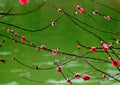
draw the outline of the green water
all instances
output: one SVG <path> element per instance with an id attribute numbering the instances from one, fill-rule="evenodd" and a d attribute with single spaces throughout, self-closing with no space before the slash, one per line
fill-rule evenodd
<path id="1" fill-rule="evenodd" d="M 40 81 L 57 82 L 65 82 L 64 78 L 60 74 L 56 72 L 56 68 L 51 70 L 42 71 L 38 71 L 33 69 L 27 68 L 12 60 L 10 59 L 14 56 L 20 61 L 27 65 L 31 66 L 37 63 L 38 62 L 40 66 L 44 68 L 53 66 L 53 62 L 55 61 L 59 61 L 63 62 L 68 60 L 69 59 L 73 57 L 69 56 L 63 55 L 52 56 L 50 52 L 42 51 L 36 51 L 35 48 L 30 47 L 19 43 L 13 45 L 13 41 L 1 36 L 0 35 L 0 40 L 5 40 L 5 42 L 0 48 L 0 57 L 6 60 L 6 64 L 5 65 L 1 63 L 0 64 L 0 85 L 48 85 L 44 83 L 34 82 L 29 81 L 22 78 L 22 76 L 24 76 L 31 79 Z M 90 15 L 100 22 L 100 23 L 104 24 L 107 28 L 102 27 L 94 22 L 94 21 L 84 14 L 79 14 L 75 17 L 91 25 L 104 30 L 109 31 L 111 27 L 112 29 L 113 30 L 119 32 L 120 30 L 120 26 L 119 22 L 116 22 L 112 20 L 111 21 L 107 21 L 101 17 L 93 15 L 92 14 L 90 10 L 91 9 L 95 9 L 100 10 L 100 12 L 106 15 L 110 15 L 120 20 L 120 15 L 106 8 L 101 6 L 94 3 L 89 0 L 47 0 L 47 1 L 44 6 L 40 9 L 32 13 L 26 15 L 16 16 L 4 16 L 6 17 L 0 19 L 0 21 L 8 22 L 9 23 L 30 29 L 38 29 L 45 26 L 49 24 L 60 16 L 56 11 L 51 5 L 54 5 L 59 8 L 62 7 L 67 12 L 72 15 L 74 15 L 74 11 L 77 9 L 73 8 L 74 4 L 78 4 L 84 8 L 87 13 L 90 13 Z M 71 21 L 69 19 L 65 14 L 56 24 L 58 24 L 54 27 L 50 27 L 45 30 L 36 32 L 28 32 L 18 29 L 14 27 L 1 24 L 0 25 L 0 33 L 1 33 L 7 36 L 13 36 L 6 32 L 6 28 L 8 28 L 12 29 L 17 33 L 21 35 L 26 35 L 28 40 L 35 43 L 36 45 L 43 44 L 47 46 L 47 47 L 51 49 L 55 49 L 59 48 L 60 51 L 62 51 L 79 55 L 82 55 L 80 54 L 90 51 L 87 49 L 81 48 L 80 50 L 76 49 L 77 44 L 78 45 L 76 41 L 78 40 L 85 45 L 90 47 L 95 46 L 100 46 L 100 42 L 99 39 L 87 32 L 83 30 L 77 26 Z M 13 10 L 9 13 L 18 13 L 25 12 L 39 5 L 44 1 L 42 0 L 29 0 L 29 2 L 27 5 L 23 6 L 20 5 L 18 0 L 0 0 L 0 10 L 7 11 L 8 11 L 11 6 L 14 6 Z M 77 60 L 79 61 L 73 61 L 63 66 L 63 71 L 65 75 L 65 76 L 72 77 L 72 74 L 67 70 L 69 69 L 73 71 L 75 73 L 83 73 L 90 70 L 93 70 L 89 65 L 84 62 Z M 73 80 L 73 85 L 98 85 L 98 80 L 94 79 L 85 82 L 81 79 L 77 80 Z M 110 34 L 106 34 L 102 32 L 99 32 L 89 28 L 86 26 L 82 25 L 82 26 L 91 31 L 110 43 L 112 41 L 108 39 L 112 36 Z M 95 65 L 109 72 L 110 71 L 111 73 L 118 72 L 116 69 L 112 70 L 113 68 L 108 64 L 100 63 L 96 63 Z M 118 4 L 105 0 L 99 0 L 105 4 L 109 5 L 117 10 L 120 10 L 120 6 Z M 102 85 L 118 85 L 119 83 L 114 81 L 102 80 L 100 80 L 101 84 Z M 108 59 L 106 54 L 100 53 L 96 53 L 94 54 L 90 54 L 89 56 L 102 58 L 104 59 Z M 96 71 L 89 74 L 93 77 L 97 76 L 101 78 L 101 73 L 99 73 Z M 113 36 L 118 39 L 119 39 L 119 36 Z M 63 58 L 64 56 L 68 58 L 64 59 Z M 49 84 L 49 85 L 53 85 L 54 84 Z"/>

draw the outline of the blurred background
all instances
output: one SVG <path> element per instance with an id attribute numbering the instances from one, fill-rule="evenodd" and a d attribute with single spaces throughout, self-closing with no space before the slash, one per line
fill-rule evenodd
<path id="1" fill-rule="evenodd" d="M 23 79 L 22 76 L 35 80 L 49 82 L 65 82 L 63 76 L 56 72 L 56 68 L 54 69 L 43 71 L 38 71 L 33 69 L 27 68 L 12 60 L 10 59 L 14 56 L 20 61 L 27 65 L 31 66 L 36 64 L 38 62 L 40 67 L 50 67 L 54 65 L 53 63 L 56 61 L 60 62 L 64 62 L 69 59 L 73 57 L 69 56 L 63 55 L 52 56 L 50 52 L 42 51 L 43 50 L 38 51 L 34 48 L 19 43 L 15 44 L 14 45 L 13 41 L 2 36 L 0 36 L 1 43 L 0 52 L 0 58 L 4 59 L 6 60 L 6 64 L 4 64 L 0 63 L 0 85 L 47 85 L 47 84 L 37 82 L 33 82 Z M 50 24 L 58 18 L 62 14 L 57 13 L 57 11 L 53 8 L 52 4 L 58 8 L 62 8 L 68 13 L 73 16 L 74 16 L 74 12 L 77 11 L 74 7 L 75 4 L 77 4 L 84 8 L 85 12 L 86 12 L 96 19 L 99 22 L 104 25 L 106 26 L 104 27 L 102 26 L 93 21 L 92 19 L 84 14 L 77 13 L 79 14 L 75 16 L 78 19 L 91 25 L 102 30 L 109 31 L 113 30 L 119 33 L 120 29 L 120 22 L 112 20 L 109 21 L 105 20 L 103 16 L 99 16 L 95 15 L 92 14 L 92 9 L 94 10 L 98 10 L 102 14 L 111 16 L 119 20 L 120 20 L 120 14 L 113 11 L 107 8 L 97 4 L 91 0 L 46 0 L 46 2 L 44 6 L 37 10 L 31 13 L 25 15 L 11 16 L 5 16 L 4 18 L 0 18 L 0 22 L 2 21 L 5 22 L 29 29 L 39 29 L 46 26 Z M 47 46 L 48 48 L 53 49 L 57 49 L 57 48 L 61 51 L 78 55 L 80 55 L 84 53 L 89 51 L 89 49 L 82 48 L 79 50 L 75 47 L 79 44 L 76 41 L 78 40 L 84 45 L 92 47 L 93 46 L 100 46 L 100 42 L 98 38 L 97 38 L 91 34 L 83 30 L 79 27 L 74 24 L 65 14 L 56 24 L 57 25 L 53 27 L 51 26 L 45 30 L 34 32 L 30 32 L 18 29 L 14 27 L 3 24 L 0 23 L 0 29 L 0 33 L 10 37 L 14 36 L 6 32 L 6 28 L 12 29 L 16 33 L 20 35 L 25 35 L 29 41 L 33 42 L 37 45 L 43 44 Z M 18 0 L 0 0 L 0 11 L 6 12 L 13 6 L 12 12 L 11 10 L 10 13 L 23 13 L 28 11 L 38 6 L 43 3 L 43 0 L 29 0 L 29 3 L 25 5 L 21 5 Z M 73 61 L 63 66 L 62 66 L 64 74 L 67 76 L 67 74 L 70 78 L 72 75 L 68 70 L 69 69 L 74 73 L 83 73 L 94 69 L 84 62 L 77 60 L 79 61 Z M 108 34 L 91 29 L 84 25 L 80 24 L 80 25 L 96 34 L 102 38 L 110 43 L 113 42 L 108 38 L 114 37 L 119 40 L 119 36 Z M 115 9 L 119 11 L 120 11 L 120 0 L 98 0 L 98 2 L 102 3 Z M 73 80 L 73 85 L 98 85 L 98 80 L 94 79 L 92 79 L 89 81 L 83 81 L 81 78 L 77 80 Z M 111 73 L 111 74 L 116 72 L 111 65 L 106 64 L 102 63 L 96 63 L 95 65 L 100 68 L 107 72 Z M 119 83 L 114 81 L 102 80 L 100 80 L 101 85 L 118 85 Z M 106 59 L 108 59 L 106 54 L 100 53 L 96 53 L 87 55 L 88 56 L 96 57 Z M 95 72 L 91 72 L 89 75 L 93 77 L 97 77 L 95 76 L 101 77 L 101 73 L 100 73 L 96 71 Z M 2 40 L 4 40 L 4 43 L 2 43 Z M 50 84 L 48 85 L 53 85 L 54 84 Z M 65 59 L 62 57 L 66 57 Z M 116 46 L 119 47 L 119 45 Z"/>

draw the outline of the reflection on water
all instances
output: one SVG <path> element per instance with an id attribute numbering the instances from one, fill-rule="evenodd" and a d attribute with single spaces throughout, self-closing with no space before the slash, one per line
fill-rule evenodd
<path id="1" fill-rule="evenodd" d="M 0 85 L 19 85 L 18 82 L 14 81 L 13 82 L 7 83 L 0 83 Z"/>
<path id="2" fill-rule="evenodd" d="M 38 64 L 43 65 L 53 65 L 53 62 L 41 62 Z"/>
<path id="3" fill-rule="evenodd" d="M 7 55 L 11 54 L 11 52 L 0 52 L 0 55 Z"/>
<path id="4" fill-rule="evenodd" d="M 72 79 L 72 81 L 74 84 L 77 84 L 77 85 L 84 85 L 85 84 L 85 85 L 90 85 L 95 82 L 98 83 L 98 80 L 95 79 L 90 81 L 85 81 L 81 79 Z M 56 83 L 56 84 L 53 85 L 60 85 L 60 84 L 57 84 L 57 83 L 66 83 L 65 80 L 54 80 L 54 79 L 51 79 L 45 82 Z M 119 83 L 113 83 L 112 84 L 106 80 L 106 81 L 100 81 L 100 85 L 120 85 Z M 90 83 L 91 83 L 91 84 Z M 61 84 L 62 85 L 62 84 Z M 98 85 L 98 84 L 97 84 Z"/>
<path id="5" fill-rule="evenodd" d="M 113 83 L 115 84 L 111 84 L 114 85 L 120 85 L 120 83 Z"/>
<path id="6" fill-rule="evenodd" d="M 70 62 L 70 63 L 65 65 L 65 67 L 69 68 L 70 67 L 76 67 L 82 65 L 77 62 Z"/>
<path id="7" fill-rule="evenodd" d="M 50 64 L 50 66 L 53 65 L 53 62 L 40 62 L 36 63 L 33 63 L 33 65 L 40 65 L 38 66 L 47 65 L 49 66 Z"/>
<path id="8" fill-rule="evenodd" d="M 32 74 L 29 72 L 23 72 L 25 73 L 20 73 L 19 75 L 20 77 L 24 76 L 28 77 Z"/>
<path id="9" fill-rule="evenodd" d="M 113 69 L 109 69 L 108 68 L 107 73 L 115 74 L 120 73 L 116 70 L 113 71 Z"/>
<path id="10" fill-rule="evenodd" d="M 22 72 L 26 70 L 24 69 L 12 69 L 11 72 L 13 73 L 18 72 Z"/>
<path id="11" fill-rule="evenodd" d="M 65 67 L 69 68 L 70 67 L 76 67 L 82 65 L 77 62 L 69 62 L 69 64 L 66 64 Z M 42 66 L 43 65 L 49 65 L 47 66 L 51 65 L 49 66 L 54 65 L 54 63 L 49 61 L 50 62 L 40 62 L 37 64 Z M 36 63 L 33 63 L 33 65 L 36 65 Z M 65 66 L 63 66 L 63 67 L 64 67 Z M 85 67 L 85 66 L 84 65 L 84 67 Z"/>
<path id="12" fill-rule="evenodd" d="M 45 53 L 47 54 L 43 54 L 43 56 L 48 57 L 52 55 L 49 53 Z"/>
<path id="13" fill-rule="evenodd" d="M 14 49 L 14 52 L 18 52 L 18 49 Z"/>
<path id="14" fill-rule="evenodd" d="M 4 0 L 0 0 L 0 7 L 5 7 L 5 3 L 2 1 L 6 1 Z"/>
<path id="15" fill-rule="evenodd" d="M 74 79 L 71 81 L 75 83 L 73 84 L 78 84 L 87 83 L 91 83 L 95 81 L 84 81 L 81 79 L 76 80 L 78 79 Z M 57 83 L 66 83 L 65 80 L 58 80 L 60 81 L 56 80 L 51 80 L 53 79 L 49 80 L 46 82 Z M 56 85 L 61 85 L 59 84 L 53 84 Z"/>

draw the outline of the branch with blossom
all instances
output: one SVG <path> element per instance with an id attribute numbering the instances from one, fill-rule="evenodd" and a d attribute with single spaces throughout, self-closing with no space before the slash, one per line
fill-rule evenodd
<path id="1" fill-rule="evenodd" d="M 56 71 L 56 73 L 60 74 L 64 80 L 64 82 L 49 82 L 34 80 L 28 78 L 24 76 L 21 78 L 23 78 L 29 81 L 42 83 L 47 84 L 67 84 L 72 85 L 74 84 L 73 80 L 76 79 L 81 79 L 84 81 L 89 81 L 93 79 L 96 79 L 99 85 L 100 85 L 100 81 L 104 79 L 108 80 L 110 78 L 115 81 L 120 82 L 120 67 L 119 69 L 120 64 L 120 60 L 119 53 L 118 53 L 114 50 L 119 50 L 120 48 L 115 46 L 115 43 L 114 44 L 114 45 L 109 44 L 105 39 L 98 34 L 92 31 L 92 30 L 96 30 L 99 33 L 105 33 L 106 35 L 110 35 L 119 37 L 120 36 L 119 32 L 113 31 L 112 29 L 110 30 L 103 30 L 87 23 L 82 20 L 78 19 L 76 16 L 72 16 L 72 14 L 68 13 L 65 9 L 61 8 L 61 9 L 53 5 L 51 5 L 57 12 L 59 15 L 59 17 L 55 20 L 53 21 L 49 24 L 43 27 L 44 28 L 29 30 L 31 29 L 23 28 L 23 27 L 8 23 L 4 21 L 0 21 L 0 23 L 5 25 L 8 26 L 9 26 L 9 28 L 7 28 L 6 33 L 4 33 L 0 32 L 0 36 L 11 40 L 17 46 L 18 42 L 19 43 L 23 45 L 28 46 L 36 50 L 37 51 L 41 52 L 41 50 L 51 53 L 50 57 L 54 57 L 54 58 L 59 56 L 61 60 L 59 62 L 51 61 L 54 63 L 48 67 L 40 66 L 38 65 L 40 64 L 31 65 L 31 63 L 25 64 L 25 62 L 18 59 L 19 56 L 12 57 L 12 60 L 16 61 L 18 63 L 26 68 L 28 68 L 41 71 L 41 70 L 45 71 L 54 70 Z M 59 49 L 52 49 L 43 44 L 35 44 L 35 42 L 30 41 L 26 35 L 27 34 L 23 34 L 17 33 L 13 30 L 10 27 L 12 27 L 28 32 L 38 32 L 46 29 L 51 26 L 53 27 L 57 26 L 57 23 L 55 22 L 61 21 L 61 19 L 63 16 L 68 18 L 69 20 L 67 21 L 72 21 L 72 23 L 76 26 L 89 34 L 95 36 L 93 37 L 100 41 L 98 46 L 91 46 L 80 44 L 82 43 L 78 41 L 80 40 L 77 40 L 77 44 L 78 44 L 76 49 L 80 54 L 66 52 Z M 18 15 L 19 16 L 23 15 L 30 14 L 36 11 L 42 7 L 43 7 L 46 2 L 45 0 L 41 5 L 28 11 L 24 13 L 14 13 L 16 14 L 10 13 L 12 11 L 13 7 L 8 10 L 8 12 L 6 12 L 0 13 L 2 15 L 1 19 L 3 17 L 10 16 L 14 16 Z M 87 64 L 89 67 L 88 66 L 89 71 L 80 72 L 78 69 L 77 72 L 74 72 L 73 69 L 70 69 L 63 67 L 68 64 L 72 62 L 77 62 L 81 65 Z M 77 9 L 78 13 L 76 12 L 77 15 L 79 13 L 80 15 L 85 14 L 86 18 L 92 19 L 94 22 L 102 27 L 108 27 L 99 22 L 86 11 L 82 6 L 78 5 L 74 5 L 75 8 Z M 106 65 L 110 65 L 112 69 L 113 69 L 119 72 L 118 73 L 112 74 L 108 72 L 104 69 L 101 66 L 101 68 L 96 64 Z M 91 0 L 93 1 L 97 4 L 101 5 L 110 9 L 113 11 L 114 9 L 99 2 L 95 0 Z M 29 0 L 19 0 L 19 2 L 23 7 L 23 5 L 27 5 L 29 2 Z M 101 58 L 93 55 L 98 53 L 105 54 L 107 55 Z M 5 62 L 7 61 L 2 58 L 0 58 L 0 62 L 2 62 L 3 64 L 7 63 Z M 114 38 L 116 39 L 110 39 L 108 40 L 112 40 L 117 43 L 118 45 L 119 43 L 118 39 Z M 81 47 L 86 49 L 87 50 L 83 53 L 80 52 L 81 48 Z M 110 20 L 110 16 L 107 16 L 103 18 L 107 19 L 105 20 Z M 99 72 L 99 75 L 94 75 L 91 73 L 96 73 L 94 72 Z M 68 71 L 68 73 L 67 73 L 63 70 L 67 69 Z M 91 29 L 88 29 L 84 26 L 86 26 Z M 83 65 L 82 69 L 86 68 Z M 94 14 L 99 12 L 95 11 Z M 117 12 L 119 11 L 114 10 Z M 63 57 L 66 56 L 68 57 Z M 91 70 L 92 68 L 92 72 Z"/>

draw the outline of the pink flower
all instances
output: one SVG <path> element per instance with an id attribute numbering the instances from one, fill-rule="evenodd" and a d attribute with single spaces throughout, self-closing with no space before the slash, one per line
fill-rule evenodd
<path id="1" fill-rule="evenodd" d="M 54 56 L 58 54 L 58 50 L 53 50 L 52 52 L 52 56 L 53 54 Z"/>
<path id="2" fill-rule="evenodd" d="M 76 7 L 77 9 L 80 13 L 80 14 L 84 13 L 84 9 L 80 6 L 78 5 L 74 5 L 75 9 Z"/>
<path id="3" fill-rule="evenodd" d="M 92 47 L 91 50 L 91 52 L 96 52 L 96 47 Z"/>
<path id="4" fill-rule="evenodd" d="M 14 33 L 14 36 L 17 38 L 20 36 L 16 33 Z"/>
<path id="5" fill-rule="evenodd" d="M 24 43 L 26 40 L 26 36 L 22 36 L 21 39 Z"/>
<path id="6" fill-rule="evenodd" d="M 51 26 L 52 24 L 52 26 L 56 26 L 56 22 L 52 22 Z"/>
<path id="7" fill-rule="evenodd" d="M 58 68 L 57 66 L 57 71 L 58 73 L 62 72 L 62 67 L 60 65 Z"/>
<path id="8" fill-rule="evenodd" d="M 78 11 L 81 7 L 80 6 L 75 4 L 74 7 L 78 9 Z"/>
<path id="9" fill-rule="evenodd" d="M 101 74 L 103 75 L 101 76 L 102 78 L 106 78 L 105 74 Z"/>
<path id="10" fill-rule="evenodd" d="M 19 0 L 19 1 L 21 5 L 25 5 L 30 1 L 28 0 Z"/>
<path id="11" fill-rule="evenodd" d="M 105 19 L 109 21 L 111 19 L 110 16 L 104 16 Z"/>
<path id="12" fill-rule="evenodd" d="M 76 5 L 76 7 L 79 11 L 81 7 L 78 5 Z"/>
<path id="13" fill-rule="evenodd" d="M 71 79 L 69 78 L 67 79 L 66 80 L 67 83 L 72 83 Z"/>
<path id="14" fill-rule="evenodd" d="M 6 32 L 11 33 L 11 30 L 9 29 L 6 30 L 8 31 Z"/>
<path id="15" fill-rule="evenodd" d="M 80 14 L 84 13 L 84 9 L 82 8 L 79 9 Z"/>
<path id="16" fill-rule="evenodd" d="M 62 12 L 62 9 L 58 8 L 60 9 L 57 9 L 57 12 L 60 13 Z"/>
<path id="17" fill-rule="evenodd" d="M 16 44 L 18 42 L 15 40 L 13 40 L 13 43 Z"/>
<path id="18" fill-rule="evenodd" d="M 78 49 L 80 49 L 82 47 L 78 45 L 77 48 Z"/>
<path id="19" fill-rule="evenodd" d="M 39 51 L 40 49 L 40 47 L 38 46 L 36 46 L 36 50 Z"/>
<path id="20" fill-rule="evenodd" d="M 91 79 L 89 75 L 85 74 L 82 76 L 82 78 L 84 81 L 89 80 Z"/>
<path id="21" fill-rule="evenodd" d="M 77 72 L 75 75 L 74 73 L 74 78 L 79 79 L 80 77 L 80 76 Z"/>
<path id="22" fill-rule="evenodd" d="M 44 49 L 45 51 L 46 47 L 45 45 L 41 45 L 40 47 L 43 51 Z"/>
<path id="23" fill-rule="evenodd" d="M 115 60 L 112 61 L 112 66 L 116 67 L 119 66 L 119 61 L 115 59 Z"/>
<path id="24" fill-rule="evenodd" d="M 92 12 L 94 13 L 92 14 L 98 14 L 98 11 L 96 10 Z"/>
<path id="25" fill-rule="evenodd" d="M 109 49 L 109 45 L 105 43 L 103 43 L 103 47 L 102 45 L 104 51 L 107 51 Z"/>

